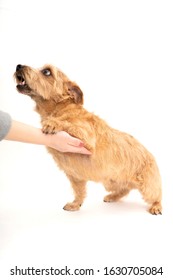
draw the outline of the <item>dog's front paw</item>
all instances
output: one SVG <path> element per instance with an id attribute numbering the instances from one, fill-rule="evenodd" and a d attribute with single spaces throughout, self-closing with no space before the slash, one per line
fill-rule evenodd
<path id="1" fill-rule="evenodd" d="M 73 203 L 67 203 L 63 208 L 64 210 L 71 211 L 75 211 L 79 210 L 81 205 L 75 202 L 71 202 Z"/>
<path id="2" fill-rule="evenodd" d="M 42 132 L 46 134 L 54 134 L 58 131 L 57 124 L 56 122 L 49 120 L 45 120 L 47 121 L 43 121 L 42 124 Z"/>

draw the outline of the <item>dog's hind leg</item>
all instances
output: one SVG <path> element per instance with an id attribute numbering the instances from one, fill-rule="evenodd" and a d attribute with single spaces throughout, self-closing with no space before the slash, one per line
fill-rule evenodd
<path id="1" fill-rule="evenodd" d="M 75 178 L 73 176 L 67 175 L 71 183 L 71 185 L 73 189 L 75 198 L 73 202 L 68 203 L 62 208 L 65 210 L 72 211 L 76 211 L 80 209 L 80 207 L 82 204 L 86 195 L 86 181 Z"/>
<path id="2" fill-rule="evenodd" d="M 117 183 L 116 181 L 110 180 L 108 182 L 104 183 L 104 186 L 106 190 L 110 192 L 110 194 L 109 194 L 104 197 L 104 202 L 115 202 L 117 201 L 128 194 L 130 191 L 130 189 L 129 189 L 127 184 Z"/>
<path id="3" fill-rule="evenodd" d="M 144 200 L 150 205 L 149 212 L 154 215 L 162 214 L 162 209 L 161 200 L 162 196 L 161 189 L 159 185 L 157 186 L 151 185 L 151 187 L 145 186 L 144 185 L 141 191 L 140 189 L 140 191 L 142 195 Z"/>
<path id="4" fill-rule="evenodd" d="M 109 194 L 104 197 L 104 202 L 115 202 L 119 200 L 123 197 L 127 195 L 128 194 L 130 190 L 126 189 L 123 189 L 125 190 L 120 190 L 122 191 L 118 192 L 115 191 Z"/>
<path id="5" fill-rule="evenodd" d="M 149 212 L 154 215 L 162 214 L 162 204 L 161 206 L 162 192 L 161 179 L 159 171 L 157 166 L 155 162 L 151 165 L 146 167 L 143 171 L 141 175 L 142 180 L 142 184 L 138 188 L 144 200 L 150 205 Z"/>

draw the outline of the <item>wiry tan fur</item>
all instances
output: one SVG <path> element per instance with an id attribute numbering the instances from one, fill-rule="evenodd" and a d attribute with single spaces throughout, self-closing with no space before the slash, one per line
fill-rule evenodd
<path id="1" fill-rule="evenodd" d="M 15 75 L 18 91 L 28 95 L 36 102 L 36 110 L 41 116 L 42 129 L 44 133 L 55 133 L 58 131 L 63 130 L 76 137 L 81 139 L 84 143 L 86 148 L 93 152 L 91 156 L 79 154 L 67 153 L 61 153 L 51 148 L 47 148 L 60 168 L 65 172 L 71 183 L 74 193 L 74 201 L 66 204 L 64 210 L 78 210 L 82 204 L 86 195 L 86 185 L 87 181 L 101 182 L 109 193 L 104 199 L 105 202 L 110 202 L 117 201 L 127 194 L 133 189 L 138 189 L 145 201 L 150 205 L 149 212 L 152 214 L 161 214 L 162 209 L 161 202 L 162 193 L 161 188 L 161 180 L 158 168 L 155 160 L 150 152 L 134 138 L 130 135 L 111 128 L 106 122 L 97 116 L 83 108 L 83 93 L 76 83 L 69 80 L 65 74 L 52 65 L 46 65 L 40 69 L 34 69 L 28 66 L 18 65 Z"/>

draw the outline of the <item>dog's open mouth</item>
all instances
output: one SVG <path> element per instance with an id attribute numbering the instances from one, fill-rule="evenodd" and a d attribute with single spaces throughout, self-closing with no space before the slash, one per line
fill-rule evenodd
<path id="1" fill-rule="evenodd" d="M 15 76 L 17 84 L 16 89 L 17 87 L 17 89 L 20 93 L 27 94 L 31 92 L 31 89 L 26 82 L 25 78 L 23 74 L 24 73 L 17 73 L 16 71 Z"/>

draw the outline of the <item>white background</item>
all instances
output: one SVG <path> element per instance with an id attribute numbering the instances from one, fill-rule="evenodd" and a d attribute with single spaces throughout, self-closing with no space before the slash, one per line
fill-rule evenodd
<path id="1" fill-rule="evenodd" d="M 46 63 L 52 63 L 64 71 L 71 79 L 76 81 L 84 92 L 86 108 L 102 117 L 114 127 L 131 134 L 141 141 L 155 156 L 159 165 L 163 183 L 163 216 L 152 216 L 146 211 L 147 207 L 137 192 L 133 192 L 121 201 L 114 204 L 106 204 L 102 202 L 105 191 L 100 184 L 89 183 L 87 199 L 79 212 L 67 212 L 62 210 L 63 205 L 72 199 L 72 192 L 68 181 L 63 173 L 59 171 L 50 155 L 46 151 L 44 147 L 26 144 L 2 141 L 0 146 L 0 279 L 19 279 L 10 275 L 10 270 L 16 265 L 20 268 L 34 267 L 39 268 L 62 268 L 66 265 L 70 268 L 93 268 L 96 272 L 95 276 L 63 276 L 64 279 L 101 279 L 105 266 L 163 266 L 163 276 L 135 276 L 139 279 L 172 279 L 171 265 L 172 243 L 173 186 L 172 173 L 173 144 L 172 127 L 173 113 L 172 106 L 173 85 L 172 81 L 173 73 L 173 10 L 171 1 L 120 1 L 102 0 L 98 1 L 62 0 L 52 1 L 24 0 L 0 0 L 0 109 L 9 112 L 14 119 L 40 127 L 38 115 L 33 111 L 34 103 L 28 97 L 17 94 L 13 77 L 16 64 L 27 64 L 34 67 L 40 67 Z M 20 279 L 61 279 L 57 276 L 20 276 Z M 125 279 L 125 276 L 104 276 L 104 279 Z M 134 279 L 133 275 L 126 279 Z"/>

